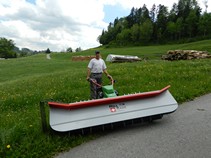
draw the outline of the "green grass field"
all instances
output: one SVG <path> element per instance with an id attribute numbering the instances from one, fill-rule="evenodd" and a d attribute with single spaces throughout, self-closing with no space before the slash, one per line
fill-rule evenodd
<path id="1" fill-rule="evenodd" d="M 51 99 L 62 102 L 72 102 L 89 99 L 89 84 L 86 80 L 86 73 L 88 61 L 78 62 L 71 61 L 71 57 L 77 55 L 92 55 L 95 49 L 91 49 L 80 53 L 65 53 L 51 54 L 51 60 L 46 60 L 46 54 L 42 54 L 28 57 L 8 60 L 1 60 L 0 63 L 0 151 L 0 157 L 51 157 L 56 153 L 63 151 L 87 141 L 96 138 L 96 135 L 79 136 L 75 136 L 52 134 L 46 134 L 42 132 L 39 105 L 39 101 L 47 99 Z M 171 85 L 170 91 L 177 101 L 181 103 L 202 95 L 211 92 L 211 59 L 194 60 L 186 61 L 164 61 L 160 59 L 161 55 L 165 54 L 167 50 L 182 49 L 187 49 L 206 50 L 211 52 L 211 40 L 178 45 L 171 45 L 140 47 L 116 48 L 100 48 L 104 60 L 108 54 L 135 55 L 147 59 L 141 62 L 133 63 L 107 63 L 108 71 L 116 81 L 115 87 L 121 95 L 136 92 L 142 92 L 160 89 L 168 85 Z M 104 83 L 107 84 L 109 83 L 108 79 L 104 77 Z"/>

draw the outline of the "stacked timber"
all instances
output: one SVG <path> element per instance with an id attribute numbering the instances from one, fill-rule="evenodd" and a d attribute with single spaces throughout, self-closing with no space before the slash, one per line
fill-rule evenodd
<path id="1" fill-rule="evenodd" d="M 72 61 L 88 61 L 96 57 L 94 56 L 72 56 Z"/>
<path id="2" fill-rule="evenodd" d="M 161 58 L 164 60 L 185 60 L 198 59 L 211 58 L 211 54 L 209 52 L 205 51 L 189 50 L 169 50 L 165 56 L 164 54 Z"/>

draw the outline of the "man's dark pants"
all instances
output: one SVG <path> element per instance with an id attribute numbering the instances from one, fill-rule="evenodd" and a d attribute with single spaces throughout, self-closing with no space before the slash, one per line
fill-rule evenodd
<path id="1" fill-rule="evenodd" d="M 90 82 L 90 95 L 91 99 L 98 99 L 98 93 L 99 87 L 97 87 L 94 83 Z M 98 84 L 102 85 L 102 73 L 91 73 L 90 78 L 95 79 L 96 80 Z"/>

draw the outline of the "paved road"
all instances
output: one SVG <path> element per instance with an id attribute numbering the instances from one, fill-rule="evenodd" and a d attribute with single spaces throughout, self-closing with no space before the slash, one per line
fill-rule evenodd
<path id="1" fill-rule="evenodd" d="M 150 124 L 144 124 L 122 129 L 117 131 L 113 131 L 97 139 L 81 145 L 72 149 L 68 152 L 59 154 L 56 158 L 210 158 L 211 156 L 211 94 L 209 94 L 198 98 L 193 101 L 180 105 L 177 111 L 169 115 L 164 116 L 162 120 L 156 121 Z"/>

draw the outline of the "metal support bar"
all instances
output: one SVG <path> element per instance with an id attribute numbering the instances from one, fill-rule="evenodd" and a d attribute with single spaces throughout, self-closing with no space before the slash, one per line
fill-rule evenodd
<path id="1" fill-rule="evenodd" d="M 40 101 L 40 110 L 41 118 L 42 128 L 43 132 L 47 132 L 48 130 L 46 116 L 45 105 L 45 101 Z"/>

